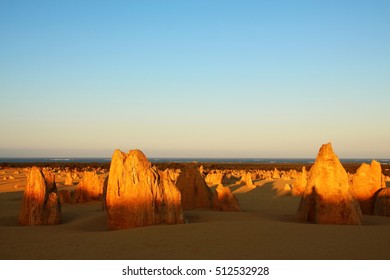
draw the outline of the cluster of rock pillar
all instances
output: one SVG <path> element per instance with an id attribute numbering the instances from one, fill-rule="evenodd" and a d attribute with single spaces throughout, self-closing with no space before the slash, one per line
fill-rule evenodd
<path id="1" fill-rule="evenodd" d="M 161 224 L 177 224 L 184 223 L 183 211 L 198 208 L 205 208 L 224 211 L 240 211 L 239 203 L 228 187 L 218 184 L 214 192 L 211 191 L 201 173 L 195 164 L 187 164 L 180 173 L 173 174 L 171 170 L 162 171 L 153 166 L 140 150 L 132 150 L 127 153 L 117 150 L 113 153 L 109 174 L 105 181 L 94 172 L 86 172 L 72 195 L 68 192 L 57 192 L 54 174 L 32 167 L 29 174 L 18 221 L 22 225 L 52 225 L 61 223 L 61 201 L 84 202 L 103 198 L 103 209 L 107 212 L 108 228 L 114 230 Z M 380 164 L 374 160 L 371 165 L 363 163 L 354 175 L 348 175 L 329 143 L 322 146 L 312 167 L 308 173 L 304 168 L 296 179 L 292 189 L 292 195 L 299 195 L 301 198 L 297 212 L 297 217 L 301 221 L 323 224 L 336 224 L 361 225 L 363 214 L 390 216 L 390 191 L 386 187 Z M 222 174 L 214 173 L 207 180 L 222 182 Z M 245 183 L 251 184 L 250 175 L 246 175 Z"/>

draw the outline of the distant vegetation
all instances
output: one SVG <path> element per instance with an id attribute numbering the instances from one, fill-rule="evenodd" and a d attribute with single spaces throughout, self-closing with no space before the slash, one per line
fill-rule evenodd
<path id="1" fill-rule="evenodd" d="M 301 172 L 303 165 L 309 171 L 312 165 L 313 164 L 291 163 L 219 163 L 207 162 L 203 163 L 197 162 L 197 166 L 203 165 L 205 170 L 218 169 L 224 169 L 261 170 L 272 170 L 276 168 L 280 171 L 296 170 Z M 12 167 L 17 167 L 22 168 L 34 166 L 43 167 L 62 168 L 77 169 L 82 170 L 96 168 L 109 169 L 110 165 L 110 162 L 106 163 L 93 162 L 89 163 L 70 163 L 58 162 L 44 163 L 40 162 L 32 163 L 6 163 L 0 163 L 1 168 Z M 167 168 L 178 169 L 182 169 L 187 163 L 164 162 L 161 162 L 152 164 L 163 170 Z M 354 174 L 361 164 L 362 163 L 342 163 L 347 172 Z M 382 173 L 387 176 L 390 176 L 390 165 L 382 165 Z"/>

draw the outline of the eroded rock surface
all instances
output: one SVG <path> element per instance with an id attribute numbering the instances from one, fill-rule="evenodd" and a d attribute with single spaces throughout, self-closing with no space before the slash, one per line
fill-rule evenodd
<path id="1" fill-rule="evenodd" d="M 163 223 L 170 224 L 183 223 L 183 214 L 181 204 L 181 196 L 179 191 L 169 178 L 168 174 L 159 171 L 151 166 L 145 155 L 140 150 L 132 150 L 127 154 L 117 150 L 113 153 L 107 184 L 105 203 L 108 219 L 108 226 L 110 230 L 115 230 L 145 226 Z"/>
<path id="2" fill-rule="evenodd" d="M 362 224 L 362 214 L 357 200 L 353 192 L 350 188 L 348 179 L 348 175 L 333 151 L 331 144 L 326 144 L 321 147 L 314 164 L 311 168 L 307 186 L 301 198 L 297 214 L 299 220 L 304 221 L 321 224 L 343 224 L 358 225 Z"/>
<path id="3" fill-rule="evenodd" d="M 46 180 L 44 173 L 37 167 L 32 167 L 29 173 L 26 187 L 24 192 L 23 199 L 19 215 L 19 224 L 27 226 L 40 225 L 53 225 L 61 223 L 61 208 L 54 181 L 50 181 L 54 178 L 50 174 L 45 172 L 48 178 Z"/>

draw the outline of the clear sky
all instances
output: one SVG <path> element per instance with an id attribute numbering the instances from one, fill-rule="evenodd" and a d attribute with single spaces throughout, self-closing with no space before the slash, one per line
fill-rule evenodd
<path id="1" fill-rule="evenodd" d="M 34 1 L 0 0 L 0 157 L 17 156 L 110 156 L 115 148 L 126 150 L 139 148 L 152 157 L 314 157 L 321 144 L 331 141 L 336 152 L 341 157 L 390 158 L 390 1 L 329 1 L 248 1 L 244 0 L 230 1 L 168 1 L 132 0 L 126 1 Z"/>

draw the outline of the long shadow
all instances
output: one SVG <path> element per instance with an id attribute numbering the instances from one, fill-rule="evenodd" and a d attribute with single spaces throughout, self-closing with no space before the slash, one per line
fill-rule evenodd
<path id="1" fill-rule="evenodd" d="M 0 226 L 18 226 L 18 221 L 19 211 L 23 197 L 23 191 L 15 191 L 13 192 L 8 192 L 0 193 Z"/>
<path id="2" fill-rule="evenodd" d="M 239 200 L 242 210 L 246 212 L 250 212 L 254 215 L 258 216 L 262 218 L 284 222 L 293 223 L 297 222 L 296 217 L 296 210 L 298 206 L 300 198 L 296 197 L 282 195 L 278 195 L 278 190 L 275 188 L 274 181 L 269 181 L 252 189 L 247 189 L 247 191 L 242 193 L 236 193 L 235 195 Z"/>
<path id="3" fill-rule="evenodd" d="M 105 211 L 102 210 L 102 205 L 100 201 L 94 201 L 90 202 L 69 204 L 63 204 L 62 211 L 62 220 L 61 225 L 68 226 L 80 231 L 91 232 L 96 232 L 107 231 L 107 220 Z"/>
<path id="4" fill-rule="evenodd" d="M 56 228 L 64 226 L 69 226 L 77 230 L 89 232 L 94 232 L 107 231 L 106 218 L 105 214 L 101 207 L 101 202 L 95 202 L 90 202 L 74 204 L 62 204 L 62 215 L 61 224 L 50 226 L 51 227 Z M 0 193 L 0 226 L 19 226 L 18 220 L 19 212 L 22 203 L 23 195 L 23 191 L 17 191 L 13 192 L 8 192 Z"/>

